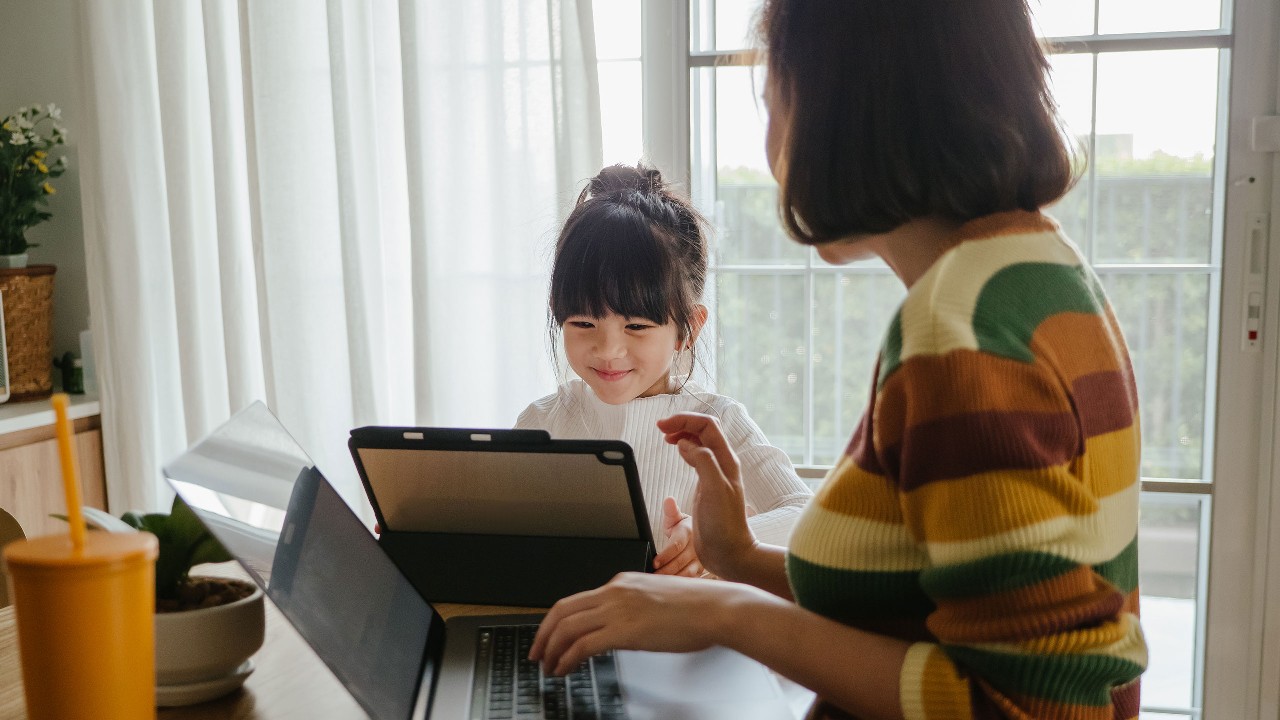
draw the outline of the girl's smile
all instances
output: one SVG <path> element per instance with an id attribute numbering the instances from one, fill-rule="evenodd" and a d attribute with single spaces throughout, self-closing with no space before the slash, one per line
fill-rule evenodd
<path id="1" fill-rule="evenodd" d="M 610 371 L 597 368 L 592 368 L 600 378 L 606 381 L 615 381 L 621 379 L 632 371 L 626 370 Z"/>
<path id="2" fill-rule="evenodd" d="M 675 322 L 659 323 L 647 318 L 627 317 L 613 313 L 601 317 L 577 315 L 568 318 L 562 328 L 565 353 L 571 367 L 592 389 L 601 400 L 610 404 L 621 404 L 634 399 L 670 392 L 669 379 L 673 358 L 682 344 Z"/>

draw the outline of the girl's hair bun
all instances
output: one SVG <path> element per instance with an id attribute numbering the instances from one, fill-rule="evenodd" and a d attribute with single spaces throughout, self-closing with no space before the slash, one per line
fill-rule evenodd
<path id="1" fill-rule="evenodd" d="M 634 192 L 645 194 L 662 194 L 666 188 L 661 173 L 658 169 L 642 164 L 634 166 L 616 164 L 605 168 L 591 180 L 588 191 L 591 196 L 603 196 Z"/>

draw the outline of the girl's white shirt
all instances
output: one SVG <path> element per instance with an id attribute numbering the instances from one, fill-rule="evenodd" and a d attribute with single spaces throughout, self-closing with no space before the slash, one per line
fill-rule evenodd
<path id="1" fill-rule="evenodd" d="M 532 403 L 519 415 L 515 428 L 545 430 L 555 439 L 609 439 L 625 441 L 634 450 L 640 482 L 658 552 L 666 545 L 662 499 L 671 495 L 685 514 L 691 511 L 697 480 L 696 472 L 682 460 L 676 447 L 665 442 L 656 422 L 677 412 L 697 412 L 717 417 L 727 440 L 739 458 L 751 529 L 760 542 L 786 546 L 793 525 L 813 493 L 799 477 L 786 453 L 769 444 L 763 432 L 749 416 L 744 406 L 731 398 L 707 392 L 690 382 L 679 392 L 635 399 L 617 406 L 602 402 L 585 382 L 576 378 L 561 385 L 556 392 Z M 680 380 L 673 378 L 673 385 L 680 386 Z"/>

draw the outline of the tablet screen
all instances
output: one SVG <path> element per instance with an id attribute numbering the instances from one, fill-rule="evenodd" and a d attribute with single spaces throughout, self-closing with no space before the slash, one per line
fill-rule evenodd
<path id="1" fill-rule="evenodd" d="M 356 452 L 387 530 L 402 532 L 428 532 L 631 539 L 642 538 L 623 465 L 592 453 L 444 450 L 421 448 L 357 448 Z"/>

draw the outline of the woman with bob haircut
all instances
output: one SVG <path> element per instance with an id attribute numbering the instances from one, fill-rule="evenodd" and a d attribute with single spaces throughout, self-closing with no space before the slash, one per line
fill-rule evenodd
<path id="1" fill-rule="evenodd" d="M 549 672 L 563 673 L 588 656 L 613 648 L 687 652 L 719 644 L 744 653 L 818 693 L 811 718 L 1137 718 L 1146 647 L 1138 617 L 1137 542 L 1140 438 L 1135 384 L 1123 336 L 1097 277 L 1043 208 L 1063 196 L 1073 182 L 1072 158 L 1047 83 L 1048 66 L 1024 0 L 765 0 L 760 25 L 767 55 L 768 157 L 779 186 L 780 213 L 788 234 L 834 264 L 877 255 L 891 267 L 908 291 L 881 344 L 868 407 L 843 455 L 798 521 L 787 549 L 758 543 L 746 524 L 739 464 L 713 418 L 682 412 L 657 424 L 700 477 L 694 504 L 694 544 L 706 568 L 727 582 L 630 574 L 555 604 L 542 624 L 530 654 Z"/>

